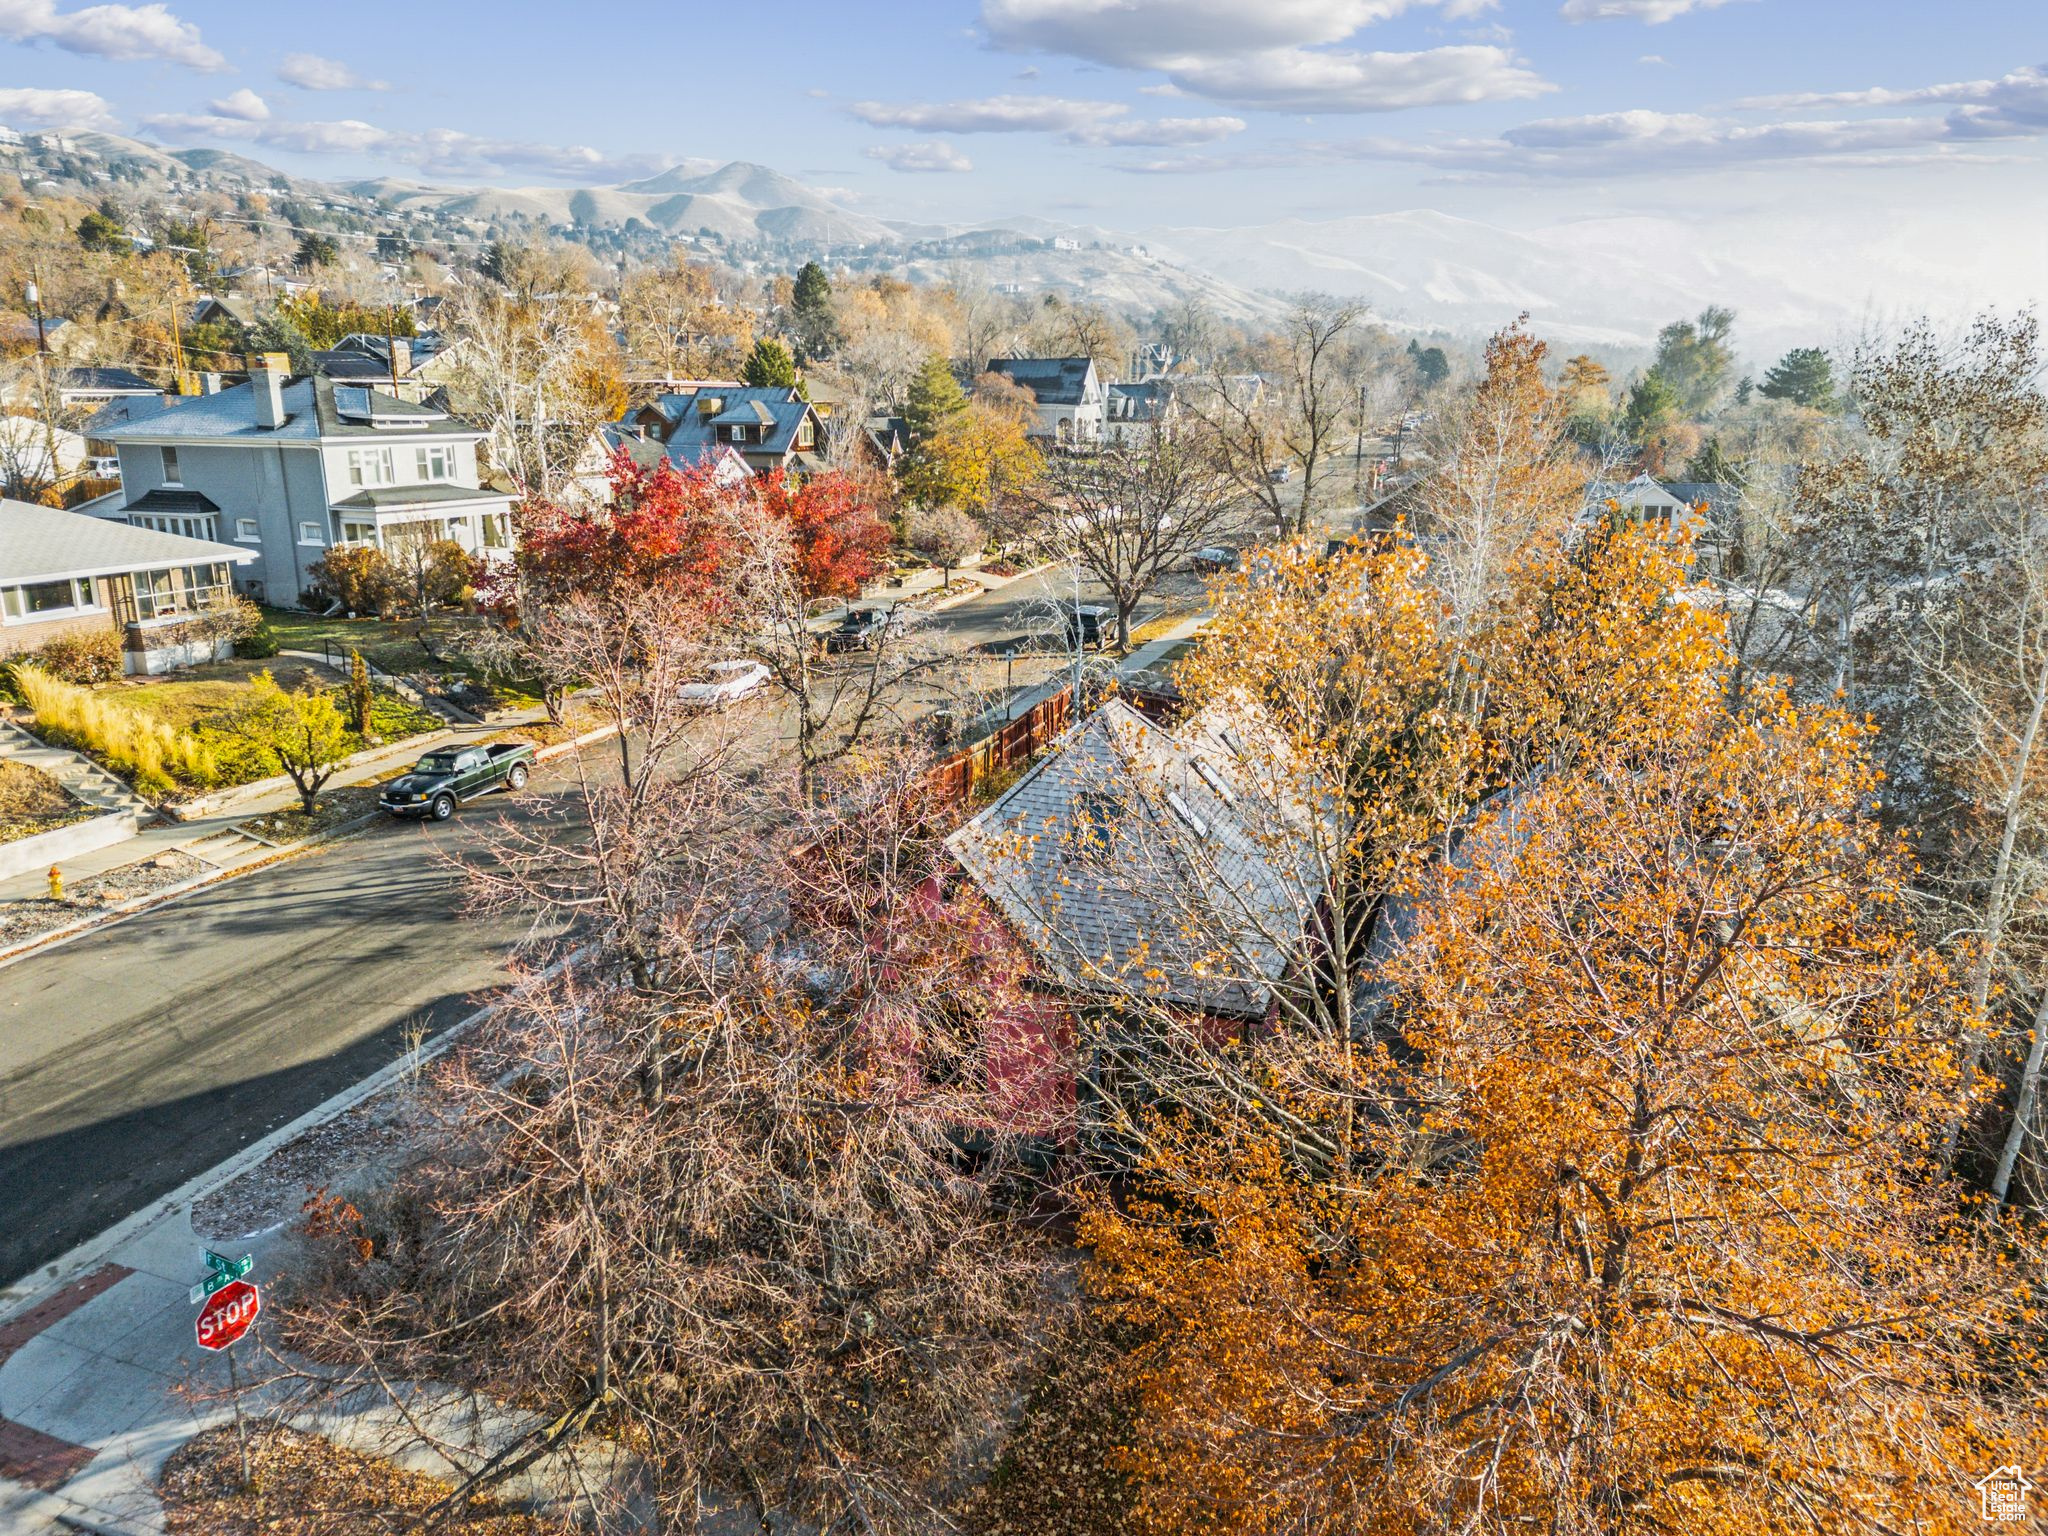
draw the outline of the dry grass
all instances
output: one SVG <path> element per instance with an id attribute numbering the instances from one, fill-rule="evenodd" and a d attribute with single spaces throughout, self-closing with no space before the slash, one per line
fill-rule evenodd
<path id="1" fill-rule="evenodd" d="M 93 814 L 92 809 L 73 799 L 53 776 L 26 764 L 0 759 L 0 843 L 30 836 L 85 819 Z"/>
<path id="2" fill-rule="evenodd" d="M 451 1491 L 447 1483 L 338 1446 L 318 1436 L 268 1426 L 250 1429 L 251 1481 L 242 1488 L 235 1431 L 225 1426 L 202 1433 L 172 1455 L 159 1481 L 168 1530 L 176 1536 L 375 1536 L 417 1527 L 420 1517 Z M 466 1536 L 562 1536 L 567 1526 L 480 1500 L 447 1518 L 437 1529 Z"/>

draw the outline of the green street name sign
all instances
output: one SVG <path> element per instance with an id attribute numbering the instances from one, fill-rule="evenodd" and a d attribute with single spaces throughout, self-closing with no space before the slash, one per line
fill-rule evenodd
<path id="1" fill-rule="evenodd" d="M 202 1257 L 210 1273 L 188 1293 L 190 1302 L 196 1305 L 223 1288 L 249 1274 L 253 1267 L 253 1255 L 246 1254 L 236 1259 L 230 1259 L 206 1249 L 202 1249 Z"/>

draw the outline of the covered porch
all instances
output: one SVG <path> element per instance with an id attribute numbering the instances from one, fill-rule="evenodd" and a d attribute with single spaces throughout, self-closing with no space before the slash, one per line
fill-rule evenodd
<path id="1" fill-rule="evenodd" d="M 509 557 L 512 549 L 511 496 L 499 492 L 444 485 L 369 488 L 333 504 L 334 536 L 341 547 L 371 547 L 387 550 L 398 541 L 421 539 L 429 541 L 449 540 L 475 555 Z"/>

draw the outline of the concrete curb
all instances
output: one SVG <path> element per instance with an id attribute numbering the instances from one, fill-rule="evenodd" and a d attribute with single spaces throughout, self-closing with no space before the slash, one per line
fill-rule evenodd
<path id="1" fill-rule="evenodd" d="M 293 844 L 270 845 L 274 851 L 246 863 L 213 870 L 88 915 L 72 923 L 35 935 L 0 953 L 0 969 L 45 948 L 50 948 L 214 884 L 237 878 L 358 833 L 377 821 L 382 813 L 372 812 L 349 820 Z"/>
<path id="2" fill-rule="evenodd" d="M 0 950 L 0 970 L 46 948 L 51 948 L 209 886 L 246 875 L 360 833 L 384 819 L 382 811 L 371 811 L 295 843 L 272 846 L 275 851 L 245 863 L 199 875 L 85 916 L 72 923 L 35 935 L 8 949 Z M 535 762 L 551 760 L 617 734 L 616 725 L 604 725 L 564 743 L 536 750 Z"/>
<path id="3" fill-rule="evenodd" d="M 259 800 L 283 791 L 295 791 L 295 785 L 288 775 L 276 775 L 222 790 L 175 805 L 166 804 L 159 809 L 173 821 L 186 822 L 233 814 L 243 802 Z M 369 764 L 372 759 L 396 752 L 398 748 L 404 747 L 415 753 L 454 734 L 453 728 L 445 725 L 438 730 L 396 740 L 352 755 L 335 766 L 333 773 L 339 775 Z"/>
<path id="4" fill-rule="evenodd" d="M 28 1310 L 54 1292 L 110 1260 L 113 1253 L 156 1224 L 188 1210 L 203 1197 L 260 1164 L 281 1147 L 379 1093 L 411 1071 L 444 1055 L 466 1034 L 507 1006 L 502 996 L 447 1026 L 412 1054 L 402 1056 L 191 1179 L 168 1194 L 42 1267 L 34 1277 L 21 1277 L 0 1288 L 0 1323 Z M 535 979 L 549 979 L 580 960 L 586 951 L 579 949 L 536 974 Z"/>

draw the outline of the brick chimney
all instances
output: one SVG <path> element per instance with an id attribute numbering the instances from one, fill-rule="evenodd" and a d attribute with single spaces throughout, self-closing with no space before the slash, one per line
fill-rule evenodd
<path id="1" fill-rule="evenodd" d="M 286 418 L 281 392 L 289 372 L 289 359 L 285 353 L 251 353 L 247 359 L 253 396 L 255 421 L 261 427 L 273 430 L 284 426 Z"/>
<path id="2" fill-rule="evenodd" d="M 391 354 L 391 370 L 395 381 L 409 376 L 412 372 L 411 345 L 410 339 L 402 337 L 395 337 L 390 340 Z"/>

